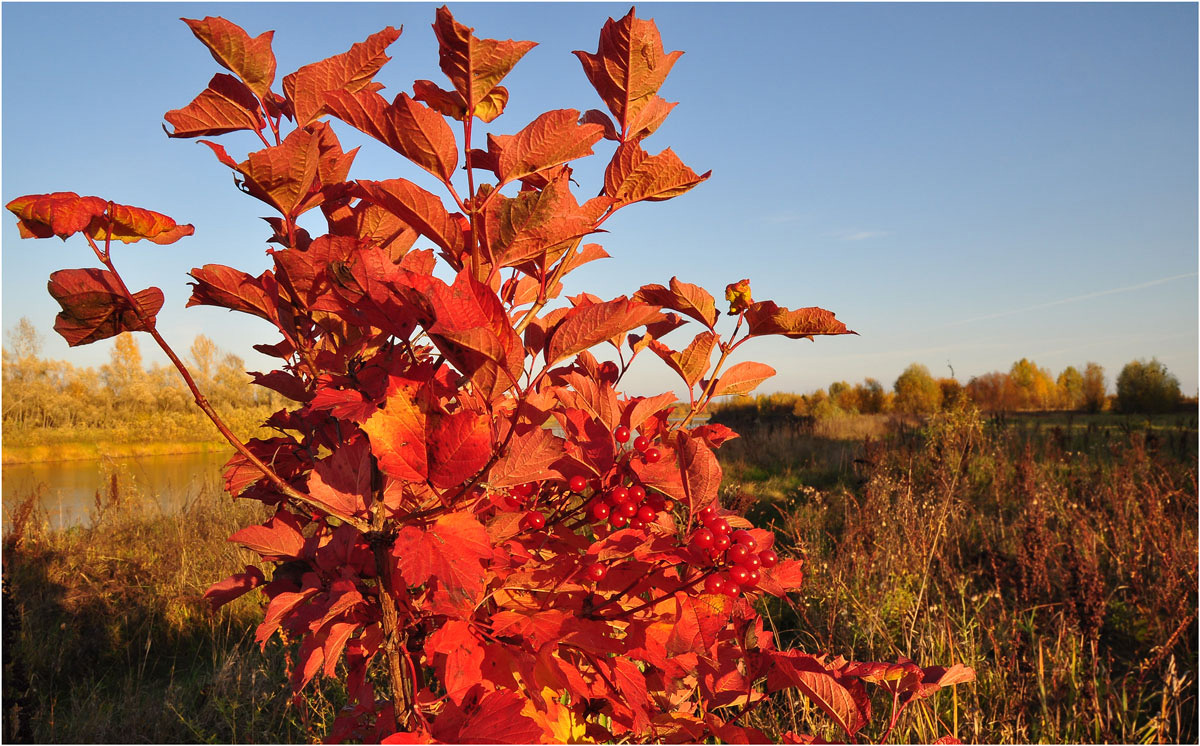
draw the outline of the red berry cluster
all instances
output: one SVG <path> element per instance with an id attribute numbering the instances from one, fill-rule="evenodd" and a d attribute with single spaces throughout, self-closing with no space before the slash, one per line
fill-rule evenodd
<path id="1" fill-rule="evenodd" d="M 703 525 L 691 534 L 688 544 L 695 554 L 711 563 L 712 571 L 705 579 L 705 592 L 713 594 L 722 593 L 730 597 L 736 597 L 746 590 L 754 588 L 760 580 L 759 570 L 774 567 L 780 559 L 772 549 L 758 550 L 757 540 L 746 530 L 733 530 L 727 520 L 719 515 L 714 505 L 708 505 L 697 513 Z"/>

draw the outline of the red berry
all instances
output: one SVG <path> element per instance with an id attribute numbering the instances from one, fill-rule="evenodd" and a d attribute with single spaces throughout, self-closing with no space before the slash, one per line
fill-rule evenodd
<path id="1" fill-rule="evenodd" d="M 599 368 L 599 375 L 603 378 L 615 379 L 619 372 L 617 365 L 611 361 L 605 361 Z"/>
<path id="2" fill-rule="evenodd" d="M 609 498 L 612 502 L 620 504 L 628 502 L 630 499 L 630 492 L 626 487 L 618 486 L 609 491 Z"/>
<path id="3" fill-rule="evenodd" d="M 724 586 L 722 590 L 727 597 L 734 598 L 741 594 L 742 589 L 740 585 L 733 581 L 729 581 Z"/>
<path id="4" fill-rule="evenodd" d="M 650 439 L 640 434 L 634 441 L 633 445 L 636 450 L 643 453 L 650 445 Z"/>
<path id="5" fill-rule="evenodd" d="M 711 529 L 715 534 L 722 535 L 728 535 L 731 530 L 729 523 L 724 518 L 718 517 L 706 523 L 707 527 Z"/>
<path id="6" fill-rule="evenodd" d="M 644 459 L 647 464 L 654 464 L 661 460 L 661 452 L 656 448 L 648 448 L 643 455 Z"/>
<path id="7" fill-rule="evenodd" d="M 544 527 L 546 522 L 546 518 L 541 512 L 535 511 L 530 511 L 525 517 L 525 522 L 529 528 L 540 529 Z"/>
<path id="8" fill-rule="evenodd" d="M 637 518 L 646 523 L 652 522 L 656 516 L 656 512 L 648 506 L 644 505 L 637 509 Z"/>
<path id="9" fill-rule="evenodd" d="M 511 510 L 516 510 L 520 508 L 522 504 L 521 500 L 511 495 L 506 494 L 501 497 L 504 506 Z"/>
<path id="10" fill-rule="evenodd" d="M 641 520 L 635 517 L 631 520 L 629 524 L 630 528 L 637 530 L 644 530 L 648 527 L 647 522 Z"/>
<path id="11" fill-rule="evenodd" d="M 600 563 L 592 563 L 585 570 L 586 575 L 592 582 L 599 582 L 607 575 L 607 567 Z"/>
<path id="12" fill-rule="evenodd" d="M 702 523 L 707 523 L 715 517 L 716 517 L 716 507 L 710 504 L 702 509 L 697 514 L 697 516 Z"/>
<path id="13" fill-rule="evenodd" d="M 744 545 L 752 552 L 757 549 L 757 543 L 750 533 L 744 529 L 740 529 L 731 533 L 731 538 L 735 543 Z"/>
<path id="14" fill-rule="evenodd" d="M 689 541 L 689 546 L 697 550 L 709 549 L 713 547 L 715 539 L 714 534 L 708 528 L 702 528 L 693 533 Z"/>
<path id="15" fill-rule="evenodd" d="M 705 580 L 705 592 L 711 594 L 716 594 L 722 592 L 726 584 L 724 579 L 718 574 L 714 574 L 708 576 Z"/>
<path id="16" fill-rule="evenodd" d="M 735 564 L 740 565 L 744 565 L 747 559 L 752 556 L 750 551 L 744 545 L 738 544 L 733 544 L 728 551 L 728 559 Z"/>
<path id="17" fill-rule="evenodd" d="M 614 437 L 618 443 L 627 443 L 631 434 L 629 428 L 623 425 L 617 427 L 614 431 Z"/>
<path id="18" fill-rule="evenodd" d="M 757 555 L 751 553 L 745 561 L 738 563 L 750 570 L 756 570 L 762 565 Z"/>
<path id="19" fill-rule="evenodd" d="M 634 502 L 642 502 L 646 497 L 646 490 L 640 485 L 634 485 L 629 488 L 629 493 Z"/>
<path id="20" fill-rule="evenodd" d="M 736 565 L 729 570 L 729 577 L 732 582 L 741 585 L 746 585 L 749 578 L 750 571 L 744 567 L 739 565 Z"/>
<path id="21" fill-rule="evenodd" d="M 632 519 L 637 515 L 638 511 L 638 506 L 637 506 L 631 502 L 623 502 L 617 508 L 617 512 L 627 518 Z"/>
<path id="22" fill-rule="evenodd" d="M 590 513 L 594 520 L 600 521 L 609 517 L 611 509 L 608 503 L 602 501 L 598 501 L 593 503 L 590 509 Z"/>
<path id="23" fill-rule="evenodd" d="M 728 536 L 724 534 L 717 534 L 714 532 L 715 537 L 713 547 L 714 550 L 718 552 L 722 552 L 729 548 L 730 544 L 730 541 Z"/>
<path id="24" fill-rule="evenodd" d="M 572 492 L 580 493 L 586 488 L 587 481 L 583 476 L 577 475 L 571 478 L 569 482 L 569 487 Z"/>
<path id="25" fill-rule="evenodd" d="M 627 517 L 619 512 L 613 512 L 608 519 L 611 526 L 617 529 L 625 528 L 628 524 L 628 517 Z"/>
<path id="26" fill-rule="evenodd" d="M 524 483 L 510 488 L 510 492 L 515 495 L 522 498 L 531 496 L 534 492 L 535 486 L 533 483 Z"/>
<path id="27" fill-rule="evenodd" d="M 772 549 L 765 549 L 758 555 L 762 568 L 767 569 L 771 568 L 778 564 L 779 559 L 777 554 Z"/>
<path id="28" fill-rule="evenodd" d="M 744 585 L 747 587 L 755 587 L 758 583 L 760 579 L 760 573 L 756 568 L 749 571 L 747 580 Z"/>

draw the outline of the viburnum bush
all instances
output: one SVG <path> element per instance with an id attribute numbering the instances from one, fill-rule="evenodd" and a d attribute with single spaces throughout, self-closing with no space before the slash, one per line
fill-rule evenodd
<path id="1" fill-rule="evenodd" d="M 596 53 L 575 53 L 608 111 L 549 110 L 510 136 L 479 131 L 502 115 L 509 95 L 500 82 L 534 43 L 479 38 L 441 7 L 433 24 L 449 89 L 421 79 L 389 102 L 373 80 L 401 32 L 389 26 L 338 55 L 284 75 L 278 94 L 271 31 L 254 38 L 222 17 L 185 22 L 223 68 L 189 105 L 166 114 L 170 137 L 210 137 L 241 130 L 256 132 L 264 147 L 237 161 L 218 143 L 203 140 L 246 193 L 271 207 L 270 268 L 258 276 L 214 263 L 194 269 L 190 305 L 218 306 L 261 318 L 279 332 L 279 340 L 254 348 L 281 363 L 253 380 L 294 402 L 266 421 L 279 435 L 241 443 L 213 410 L 154 323 L 164 297 L 157 287 L 131 292 L 113 262 L 114 241 L 169 244 L 194 231 L 160 213 L 67 192 L 21 197 L 9 203 L 24 238 L 82 235 L 104 267 L 55 271 L 48 288 L 63 307 L 54 327 L 73 346 L 132 331 L 149 333 L 178 368 L 201 407 L 236 450 L 224 474 L 228 493 L 273 507 L 273 517 L 229 537 L 263 559 L 207 591 L 214 608 L 257 588 L 268 603 L 256 637 L 264 646 L 277 632 L 294 649 L 291 684 L 297 695 L 316 676 L 341 677 L 349 697 L 328 739 L 394 742 L 740 741 L 764 739 L 745 716 L 781 689 L 797 689 L 853 739 L 871 718 L 870 684 L 892 695 L 884 739 L 907 704 L 974 676 L 970 668 L 858 662 L 778 648 L 753 603 L 764 595 L 785 597 L 801 587 L 803 560 L 777 554 L 774 536 L 718 504 L 721 471 L 713 450 L 736 434 L 720 424 L 690 425 L 715 396 L 747 393 L 775 372 L 766 364 L 728 360 L 746 340 L 771 334 L 797 339 L 852 333 L 828 311 L 753 300 L 747 279 L 727 286 L 731 332 L 717 333 L 720 310 L 708 291 L 675 278 L 608 301 L 587 293 L 563 296 L 568 273 L 608 254 L 587 239 L 619 209 L 678 196 L 705 181 L 668 149 L 651 155 L 642 145 L 674 108 L 656 93 L 681 52 L 665 53 L 655 24 L 630 14 L 604 24 Z M 442 198 L 406 179 L 350 180 L 355 151 L 344 152 L 328 119 L 338 120 L 383 143 L 443 185 Z M 684 416 L 671 418 L 676 396 L 622 396 L 617 387 L 633 360 L 647 350 L 680 375 L 689 393 Z M 598 195 L 579 203 L 571 165 L 604 141 L 611 154 Z M 689 321 L 700 329 L 679 351 L 661 339 Z M 327 232 L 314 237 L 296 221 L 316 208 Z M 609 345 L 620 363 L 598 361 L 591 350 Z"/>

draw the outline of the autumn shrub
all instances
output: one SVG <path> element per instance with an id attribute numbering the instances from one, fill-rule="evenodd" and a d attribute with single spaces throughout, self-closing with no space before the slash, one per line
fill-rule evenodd
<path id="1" fill-rule="evenodd" d="M 194 269 L 190 304 L 228 308 L 269 322 L 280 338 L 255 348 L 281 362 L 254 381 L 293 402 L 266 421 L 278 434 L 244 442 L 234 435 L 155 326 L 162 291 L 127 289 L 113 261 L 116 242 L 174 243 L 194 230 L 160 213 L 64 192 L 11 200 L 23 237 L 83 236 L 104 268 L 62 270 L 51 275 L 50 291 L 63 308 L 54 327 L 73 346 L 131 331 L 148 333 L 178 368 L 198 404 L 237 451 L 224 474 L 228 493 L 272 508 L 272 516 L 229 537 L 263 559 L 207 591 L 215 607 L 255 590 L 268 602 L 256 639 L 263 644 L 277 635 L 295 647 L 289 681 L 298 695 L 318 676 L 340 679 L 349 698 L 325 738 L 390 742 L 681 741 L 762 739 L 746 716 L 778 691 L 805 697 L 851 739 L 872 720 L 868 686 L 887 692 L 891 706 L 875 734 L 885 739 L 909 704 L 975 675 L 969 667 L 865 662 L 777 647 L 754 603 L 764 597 L 784 598 L 800 589 L 804 562 L 775 552 L 775 537 L 717 501 L 721 472 L 713 450 L 736 434 L 720 424 L 690 425 L 714 396 L 749 392 L 775 372 L 763 363 L 728 361 L 746 340 L 770 334 L 797 339 L 851 332 L 824 308 L 789 309 L 752 297 L 748 279 L 726 287 L 732 329 L 718 333 L 719 310 L 708 291 L 674 278 L 607 301 L 585 292 L 564 298 L 566 275 L 606 252 L 585 240 L 621 208 L 677 197 L 705 180 L 668 149 L 652 154 L 643 147 L 674 107 L 656 93 L 681 52 L 665 53 L 655 24 L 630 14 L 604 24 L 596 53 L 575 52 L 608 112 L 552 109 L 511 135 L 480 131 L 503 114 L 510 93 L 499 83 L 534 43 L 480 38 L 442 7 L 433 25 L 449 90 L 423 79 L 388 102 L 373 79 L 401 32 L 389 26 L 338 55 L 286 74 L 277 93 L 271 31 L 254 38 L 221 17 L 185 21 L 224 69 L 193 102 L 165 115 L 172 138 L 211 137 L 234 131 L 256 132 L 264 147 L 239 160 L 212 140 L 203 140 L 247 194 L 270 207 L 271 268 L 257 276 L 215 263 Z M 349 180 L 356 151 L 343 151 L 329 117 L 375 138 L 442 185 L 447 201 L 406 179 Z M 616 389 L 634 359 L 648 351 L 679 374 L 688 392 L 684 418 L 672 419 L 676 396 L 628 397 Z M 604 140 L 613 143 L 599 195 L 580 203 L 573 194 L 572 164 Z M 701 328 L 680 350 L 660 340 L 688 321 Z M 318 208 L 328 232 L 312 236 L 297 219 Z M 591 349 L 613 347 L 618 362 L 600 362 Z"/>

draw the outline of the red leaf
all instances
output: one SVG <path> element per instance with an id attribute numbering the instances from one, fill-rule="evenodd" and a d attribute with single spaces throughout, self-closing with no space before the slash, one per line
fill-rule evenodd
<path id="1" fill-rule="evenodd" d="M 465 220 L 461 215 L 448 213 L 440 199 L 431 193 L 406 180 L 398 178 L 384 181 L 358 181 L 357 185 L 360 196 L 389 211 L 455 257 L 461 254 L 467 243 Z"/>
<path id="2" fill-rule="evenodd" d="M 919 688 L 914 696 L 915 700 L 928 697 L 945 687 L 974 681 L 976 677 L 974 669 L 957 663 L 948 668 L 940 666 L 926 667 L 922 669 L 923 676 Z"/>
<path id="3" fill-rule="evenodd" d="M 291 513 L 280 511 L 264 525 L 255 525 L 239 530 L 229 537 L 228 541 L 240 544 L 254 551 L 267 560 L 278 559 L 295 559 L 300 557 L 305 540 L 299 529 L 298 519 Z"/>
<path id="4" fill-rule="evenodd" d="M 345 90 L 351 93 L 378 86 L 372 82 L 372 78 L 389 59 L 384 50 L 400 36 L 401 31 L 390 26 L 360 42 L 356 43 L 346 52 L 300 68 L 283 79 L 284 92 L 292 104 L 297 126 L 303 128 L 325 114 L 325 95 L 334 91 Z"/>
<path id="5" fill-rule="evenodd" d="M 434 578 L 442 588 L 452 592 L 465 592 L 473 595 L 483 591 L 484 573 L 481 563 L 490 561 L 493 551 L 486 529 L 470 513 L 456 512 L 441 516 L 432 527 L 423 529 L 410 525 L 402 528 L 390 551 L 403 580 L 410 586 L 422 585 Z"/>
<path id="6" fill-rule="evenodd" d="M 773 675 L 781 678 L 797 688 L 811 701 L 830 716 L 847 735 L 852 737 L 865 723 L 859 704 L 850 690 L 844 685 L 814 657 L 797 651 L 786 653 L 772 653 Z"/>
<path id="7" fill-rule="evenodd" d="M 418 389 L 414 384 L 400 382 L 390 388 L 384 407 L 361 426 L 370 439 L 372 452 L 378 460 L 380 468 L 387 475 L 397 480 L 424 482 L 428 474 L 428 459 L 426 441 L 426 416 L 416 400 Z"/>
<path id="8" fill-rule="evenodd" d="M 540 725 L 522 713 L 528 700 L 520 692 L 509 690 L 498 690 L 480 694 L 481 698 L 477 703 L 466 701 L 462 707 L 452 704 L 447 706 L 434 722 L 432 735 L 440 741 L 447 743 L 472 744 L 523 744 L 540 743 L 545 739 Z"/>
<path id="9" fill-rule="evenodd" d="M 169 111 L 163 116 L 175 130 L 167 133 L 169 137 L 177 138 L 203 136 L 213 136 L 240 130 L 260 131 L 267 126 L 258 109 L 258 103 L 251 89 L 235 77 L 219 72 L 210 81 L 207 88 L 184 108 Z"/>
<path id="10" fill-rule="evenodd" d="M 439 282 L 433 285 L 428 295 L 437 321 L 427 329 L 430 336 L 450 361 L 462 372 L 471 378 L 477 390 L 491 401 L 516 385 L 523 371 L 524 353 L 521 341 L 514 330 L 502 304 L 490 288 L 474 279 L 468 269 L 462 269 L 449 287 Z"/>
<path id="11" fill-rule="evenodd" d="M 365 133 L 377 139 L 442 180 L 449 181 L 457 167 L 458 151 L 454 135 L 444 118 L 438 113 L 401 93 L 389 105 L 380 94 L 372 90 L 351 91 L 333 91 L 325 97 L 326 106 L 331 113 Z"/>
<path id="12" fill-rule="evenodd" d="M 614 300 L 570 309 L 551 333 L 546 353 L 547 364 L 553 364 L 616 336 L 656 320 L 662 315 L 657 307 L 629 300 L 623 296 Z"/>
<path id="13" fill-rule="evenodd" d="M 716 499 L 722 476 L 722 470 L 713 452 L 702 439 L 691 437 L 687 432 L 679 431 L 677 445 L 679 457 L 679 464 L 682 475 L 685 492 L 690 501 L 690 505 L 697 509 L 711 503 Z"/>
<path id="14" fill-rule="evenodd" d="M 209 587 L 203 597 L 211 603 L 214 611 L 224 605 L 236 599 L 265 582 L 265 578 L 259 568 L 247 565 L 244 572 L 235 574 Z"/>
<path id="15" fill-rule="evenodd" d="M 680 195 L 696 186 L 711 175 L 711 171 L 698 175 L 688 167 L 669 148 L 652 157 L 636 142 L 627 142 L 618 147 L 605 172 L 605 194 L 615 200 L 621 206 L 640 201 L 662 201 Z"/>
<path id="16" fill-rule="evenodd" d="M 473 686 L 482 680 L 482 667 L 485 651 L 466 621 L 451 620 L 442 625 L 427 638 L 425 648 L 427 659 L 433 660 L 436 655 L 445 656 L 435 662 L 436 669 L 450 699 L 454 704 L 460 704 Z"/>
<path id="17" fill-rule="evenodd" d="M 110 237 L 128 244 L 145 238 L 159 244 L 168 244 L 194 232 L 193 226 L 178 224 L 169 216 L 141 208 L 117 204 L 95 197 L 82 197 L 72 192 L 58 192 L 47 194 L 28 195 L 11 200 L 6 207 L 19 218 L 18 227 L 22 238 L 45 238 L 56 235 L 64 239 L 77 232 L 83 232 L 94 240 L 103 241 Z"/>
<path id="18" fill-rule="evenodd" d="M 214 59 L 222 66 L 238 75 L 254 94 L 264 98 L 268 96 L 275 76 L 276 61 L 270 46 L 274 31 L 267 31 L 252 39 L 241 27 L 221 17 L 207 17 L 202 20 L 182 19 L 198 39 L 207 46 Z"/>
<path id="19" fill-rule="evenodd" d="M 634 430 L 652 416 L 672 406 L 676 400 L 675 394 L 669 392 L 649 398 L 641 398 L 631 403 L 623 419 L 625 425 Z"/>
<path id="20" fill-rule="evenodd" d="M 772 301 L 760 301 L 752 304 L 745 312 L 745 319 L 749 326 L 750 336 L 772 335 L 776 334 L 795 339 L 806 338 L 810 339 L 815 335 L 833 335 L 856 334 L 835 318 L 833 313 L 822 308 L 812 307 L 791 310 L 780 307 Z"/>
<path id="21" fill-rule="evenodd" d="M 601 30 L 597 52 L 593 54 L 581 51 L 574 51 L 592 85 L 622 126 L 623 140 L 631 138 L 630 121 L 649 105 L 655 105 L 656 94 L 681 52 L 677 51 L 665 54 L 659 33 L 653 21 L 636 18 L 632 8 L 627 15 L 618 22 L 610 18 Z"/>
<path id="22" fill-rule="evenodd" d="M 760 582 L 758 588 L 768 594 L 780 597 L 789 592 L 794 592 L 800 589 L 804 576 L 802 560 L 783 560 L 773 568 L 760 570 Z"/>
<path id="23" fill-rule="evenodd" d="M 634 294 L 632 299 L 678 311 L 706 325 L 709 329 L 713 328 L 718 317 L 714 299 L 708 292 L 696 285 L 679 281 L 676 277 L 671 277 L 669 288 L 657 284 L 645 285 Z"/>
<path id="24" fill-rule="evenodd" d="M 308 492 L 310 497 L 332 515 L 346 521 L 365 516 L 372 494 L 372 470 L 371 453 L 366 440 L 361 437 L 348 445 L 343 445 L 329 457 L 316 462 L 308 481 Z"/>
<path id="25" fill-rule="evenodd" d="M 329 625 L 328 633 L 323 646 L 324 673 L 326 677 L 332 678 L 336 677 L 336 665 L 349 638 L 355 630 L 359 629 L 362 625 L 356 622 L 336 622 Z"/>
<path id="26" fill-rule="evenodd" d="M 193 290 L 186 307 L 201 305 L 216 306 L 254 315 L 269 321 L 274 321 L 277 315 L 276 302 L 264 289 L 261 278 L 256 278 L 244 272 L 222 265 L 210 264 L 192 270 L 189 274 L 197 282 L 191 283 Z"/>
<path id="27" fill-rule="evenodd" d="M 450 415 L 440 416 L 433 420 L 434 425 L 428 437 L 429 469 L 429 480 L 436 487 L 444 489 L 465 483 L 486 465 L 492 454 L 492 446 L 490 420 L 487 416 L 463 410 Z"/>
<path id="28" fill-rule="evenodd" d="M 415 80 L 413 84 L 414 99 L 421 101 L 436 111 L 443 115 L 460 121 L 466 118 L 466 102 L 457 91 L 446 91 L 429 80 Z"/>
<path id="29" fill-rule="evenodd" d="M 751 361 L 745 361 L 736 364 L 727 369 L 718 379 L 711 393 L 711 397 L 723 395 L 747 394 L 768 378 L 775 375 L 776 371 L 768 365 Z M 709 381 L 705 381 L 702 385 L 707 386 Z"/>
<path id="30" fill-rule="evenodd" d="M 57 316 L 54 328 L 71 346 L 87 344 L 130 331 L 144 331 L 153 327 L 157 314 L 164 302 L 163 293 L 157 288 L 148 288 L 132 295 L 137 308 L 127 300 L 116 276 L 107 270 L 87 268 L 56 271 L 51 274 L 47 289 L 63 309 Z"/>
<path id="31" fill-rule="evenodd" d="M 488 472 L 487 482 L 493 488 L 497 489 L 539 480 L 560 477 L 558 472 L 550 468 L 552 464 L 564 455 L 562 440 L 550 431 L 536 426 L 525 426 L 518 429 L 509 442 L 507 449 Z"/>
<path id="32" fill-rule="evenodd" d="M 514 136 L 488 136 L 489 152 L 495 154 L 497 175 L 502 185 L 551 167 L 593 154 L 591 146 L 603 137 L 603 128 L 596 124 L 578 124 L 579 112 L 572 109 L 546 111 Z"/>
<path id="33" fill-rule="evenodd" d="M 515 65 L 537 43 L 525 41 L 482 39 L 474 37 L 473 29 L 456 22 L 449 10 L 443 6 L 437 10 L 433 27 L 439 43 L 439 65 L 464 101 L 465 109 L 478 116 L 477 108 Z M 493 110 L 485 113 L 493 113 L 492 118 L 499 113 Z"/>

